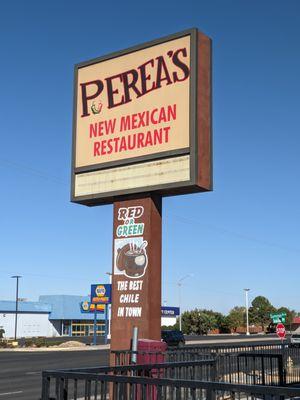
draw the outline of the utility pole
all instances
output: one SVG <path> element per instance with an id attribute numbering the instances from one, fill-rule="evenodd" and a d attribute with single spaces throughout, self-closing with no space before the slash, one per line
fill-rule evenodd
<path id="1" fill-rule="evenodd" d="M 108 332 L 106 332 L 106 340 L 111 338 L 111 304 L 107 304 L 105 307 L 106 314 L 106 318 L 108 318 Z M 110 272 L 106 272 L 106 273 L 109 277 L 109 284 L 112 285 L 112 273 Z"/>
<path id="2" fill-rule="evenodd" d="M 18 295 L 19 289 L 19 278 L 21 278 L 21 276 L 20 275 L 16 275 L 11 277 L 12 278 L 16 279 L 16 293 L 15 316 L 15 334 L 14 339 L 16 342 L 17 338 L 17 328 L 18 310 L 18 305 L 19 299 Z"/>
<path id="3" fill-rule="evenodd" d="M 248 292 L 251 290 L 247 288 L 245 290 L 244 288 L 245 294 L 246 311 L 246 335 L 250 335 L 249 328 L 249 318 L 248 311 L 249 307 L 248 302 Z"/>
<path id="4" fill-rule="evenodd" d="M 182 281 L 188 278 L 193 276 L 193 274 L 189 273 L 191 274 L 188 274 L 179 279 L 177 283 L 178 287 L 179 305 L 179 326 L 180 332 L 182 329 L 182 322 L 181 313 L 182 315 L 181 308 L 181 291 Z"/>

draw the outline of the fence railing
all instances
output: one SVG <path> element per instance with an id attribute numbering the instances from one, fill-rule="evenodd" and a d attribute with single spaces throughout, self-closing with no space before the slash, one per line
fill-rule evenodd
<path id="1" fill-rule="evenodd" d="M 51 371 L 43 372 L 43 383 L 42 400 L 106 400 L 110 399 L 117 400 L 202 400 L 252 399 L 291 399 L 300 397 L 300 388 L 277 387 L 258 385 L 241 385 L 193 380 L 151 378 L 131 376 L 86 373 L 82 372 Z M 54 395 L 51 395 L 51 380 L 56 380 L 56 390 Z"/>
<path id="2" fill-rule="evenodd" d="M 283 382 L 287 384 L 295 384 L 300 383 L 300 348 L 291 348 L 287 344 L 274 344 L 238 345 L 209 346 L 211 347 L 195 346 L 186 346 L 182 348 L 168 349 L 165 353 L 155 352 L 133 352 L 129 350 L 114 351 L 115 361 L 115 365 L 125 365 L 130 364 L 131 357 L 133 353 L 146 356 L 147 355 L 151 362 L 157 362 L 163 357 L 166 362 L 193 361 L 209 359 L 213 356 L 217 361 L 217 372 L 218 380 L 229 383 L 248 383 L 255 382 L 269 385 L 277 385 Z M 257 357 L 264 354 L 263 358 Z M 245 354 L 252 354 L 249 357 Z M 282 365 L 281 360 L 280 355 L 282 358 Z"/>
<path id="3" fill-rule="evenodd" d="M 256 348 L 255 351 L 249 351 L 249 348 L 239 348 L 226 352 L 224 351 L 210 354 L 215 354 L 217 363 L 216 367 L 218 376 L 220 381 L 231 383 L 248 383 L 272 385 L 280 385 L 284 384 L 288 385 L 300 383 L 300 348 L 292 348 L 286 345 L 282 346 L 272 346 L 269 351 Z"/>
<path id="4" fill-rule="evenodd" d="M 134 365 L 110 367 L 103 367 L 83 368 L 67 370 L 49 371 L 43 372 L 43 393 L 48 393 L 49 398 L 59 398 L 59 392 L 67 393 L 71 390 L 75 399 L 79 392 L 82 397 L 88 389 L 90 376 L 104 375 L 130 377 L 135 376 L 149 378 L 157 378 L 195 380 L 216 381 L 216 362 L 213 358 L 209 360 L 171 363 L 157 363 L 142 365 Z M 73 379 L 72 388 L 70 388 L 68 380 L 62 380 L 66 373 L 71 375 Z"/>
<path id="5" fill-rule="evenodd" d="M 202 399 L 214 400 L 225 399 L 270 398 L 280 396 L 280 400 L 284 398 L 300 397 L 300 389 L 285 390 L 283 386 L 300 383 L 300 348 L 289 348 L 289 346 L 280 344 L 264 345 L 259 344 L 248 346 L 216 346 L 212 347 L 188 346 L 163 352 L 142 352 L 122 351 L 114 352 L 117 366 L 54 371 L 44 371 L 43 376 L 43 400 L 53 399 L 58 400 L 100 400 L 104 399 L 123 400 L 138 400 L 142 399 L 153 400 L 163 399 L 168 400 L 193 400 Z M 136 352 L 139 358 L 147 359 L 147 364 L 139 365 L 129 365 L 131 357 Z M 213 386 L 207 384 L 213 381 Z M 272 391 L 277 386 L 278 391 Z M 272 390 L 266 391 L 268 386 Z"/>
<path id="6" fill-rule="evenodd" d="M 285 371 L 283 365 L 283 358 L 281 354 L 258 353 L 244 352 L 245 353 L 223 354 L 219 355 L 216 360 L 217 380 L 222 382 L 242 384 L 254 384 L 276 386 L 284 386 L 286 383 Z"/>
<path id="7" fill-rule="evenodd" d="M 275 343 L 273 344 L 233 345 L 224 345 L 204 346 L 200 345 L 196 346 L 192 346 L 188 345 L 180 348 L 170 348 L 163 353 L 166 362 L 187 361 L 199 359 L 210 358 L 211 355 L 228 354 L 243 352 L 258 352 L 256 353 L 271 352 L 280 353 L 285 349 L 294 350 L 299 352 L 299 348 L 293 349 L 289 348 L 288 344 Z M 115 351 L 111 351 L 115 359 L 115 365 L 125 365 L 129 364 L 133 353 L 142 354 L 150 354 L 150 352 L 136 352 L 129 350 L 119 350 Z M 152 361 L 156 361 L 155 357 L 159 358 L 162 353 L 160 352 L 151 352 Z"/>

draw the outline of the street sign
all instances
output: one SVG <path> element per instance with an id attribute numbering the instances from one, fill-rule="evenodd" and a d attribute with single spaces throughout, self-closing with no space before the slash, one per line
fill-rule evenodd
<path id="1" fill-rule="evenodd" d="M 286 315 L 288 315 L 284 312 L 280 313 L 272 313 L 270 314 L 270 318 L 271 318 L 273 323 L 275 324 L 284 323 L 286 322 Z"/>
<path id="2" fill-rule="evenodd" d="M 91 303 L 94 304 L 100 303 L 101 304 L 110 304 L 111 302 L 111 284 L 94 284 L 92 285 L 91 286 Z"/>
<path id="3" fill-rule="evenodd" d="M 278 337 L 282 340 L 285 338 L 286 334 L 285 326 L 281 323 L 278 323 L 276 329 L 276 333 Z"/>
<path id="4" fill-rule="evenodd" d="M 161 316 L 164 317 L 174 317 L 179 316 L 180 312 L 180 311 L 179 307 L 172 307 L 162 306 L 161 309 Z"/>

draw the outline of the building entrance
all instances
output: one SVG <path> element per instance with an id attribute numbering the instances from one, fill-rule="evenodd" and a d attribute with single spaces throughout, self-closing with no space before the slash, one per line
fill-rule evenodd
<path id="1" fill-rule="evenodd" d="M 85 320 L 87 321 L 83 321 L 77 320 L 79 321 L 72 321 L 72 336 L 93 336 L 94 332 L 94 326 L 93 321 Z M 105 323 L 101 321 L 97 321 L 97 336 L 104 336 L 105 334 Z"/>

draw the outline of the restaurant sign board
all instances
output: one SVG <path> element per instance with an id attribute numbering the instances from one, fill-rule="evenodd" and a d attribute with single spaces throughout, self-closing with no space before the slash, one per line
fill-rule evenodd
<path id="1" fill-rule="evenodd" d="M 160 195 L 170 195 L 212 190 L 211 175 L 211 43 L 209 38 L 194 28 L 186 31 L 82 63 L 75 65 L 72 179 L 72 201 L 88 205 L 106 204 L 122 199 L 124 195 L 132 195 L 155 192 Z"/>

